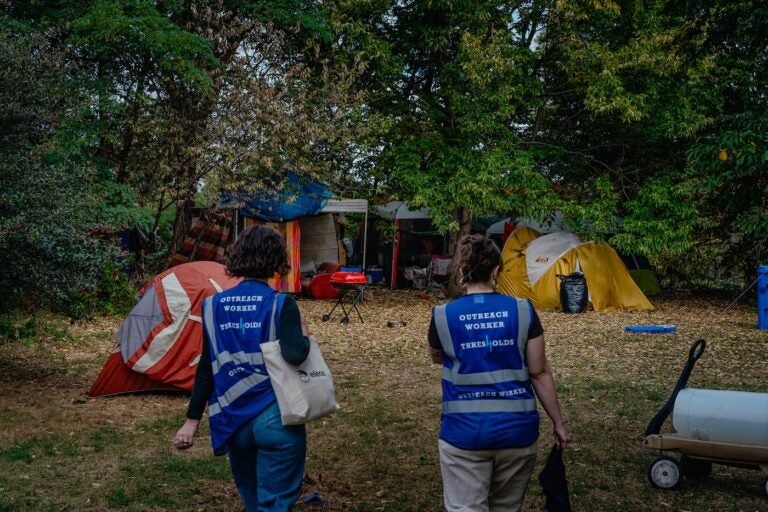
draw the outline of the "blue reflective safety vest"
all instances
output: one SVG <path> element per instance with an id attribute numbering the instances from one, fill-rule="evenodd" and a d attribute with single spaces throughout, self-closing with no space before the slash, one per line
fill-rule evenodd
<path id="1" fill-rule="evenodd" d="M 526 362 L 525 352 L 532 313 L 532 307 L 529 301 L 495 293 L 468 295 L 433 309 L 434 321 L 444 354 L 444 360 L 441 380 L 443 397 L 440 438 L 461 449 L 480 450 L 512 448 L 528 446 L 537 439 L 539 431 L 539 413 Z"/>
<path id="2" fill-rule="evenodd" d="M 263 358 L 260 343 L 275 339 L 279 316 L 285 296 L 277 293 L 265 283 L 247 279 L 237 286 L 206 299 L 203 305 L 203 323 L 209 342 L 213 374 L 214 389 L 208 403 L 208 411 L 213 449 L 216 456 L 229 452 L 227 440 L 245 424 L 260 413 L 276 400 Z"/>

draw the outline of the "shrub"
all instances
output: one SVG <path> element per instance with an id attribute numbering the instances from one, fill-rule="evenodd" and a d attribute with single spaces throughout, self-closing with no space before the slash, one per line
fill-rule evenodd
<path id="1" fill-rule="evenodd" d="M 0 267 L 0 306 L 5 310 L 21 309 L 28 312 L 43 308 L 77 318 L 89 314 L 82 301 L 82 296 L 98 288 L 104 268 L 115 268 L 119 250 L 113 242 L 93 236 L 93 205 L 96 199 L 89 194 L 89 184 L 93 178 L 92 169 L 72 164 L 47 164 L 16 154 L 14 159 L 0 163 L 0 250 L 4 256 L 4 263 Z"/>

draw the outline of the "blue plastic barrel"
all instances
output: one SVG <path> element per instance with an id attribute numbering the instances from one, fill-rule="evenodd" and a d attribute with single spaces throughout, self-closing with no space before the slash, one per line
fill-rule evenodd
<path id="1" fill-rule="evenodd" d="M 757 310 L 758 320 L 757 325 L 758 329 L 764 330 L 768 329 L 768 265 L 762 265 L 757 268 Z"/>

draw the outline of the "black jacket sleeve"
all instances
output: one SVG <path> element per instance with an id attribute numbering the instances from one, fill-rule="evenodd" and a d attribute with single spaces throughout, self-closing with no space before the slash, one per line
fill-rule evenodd
<path id="1" fill-rule="evenodd" d="M 187 411 L 186 417 L 192 419 L 198 419 L 202 418 L 207 402 L 213 391 L 214 386 L 213 381 L 212 364 L 210 354 L 210 343 L 207 335 L 207 331 L 203 328 L 203 336 L 202 351 L 195 376 L 194 385 Z"/>
<path id="2" fill-rule="evenodd" d="M 282 356 L 289 364 L 298 365 L 305 361 L 309 351 L 309 341 L 307 337 L 303 335 L 301 328 L 300 314 L 298 305 L 293 297 L 288 294 L 284 302 L 277 331 L 277 336 L 280 341 L 281 351 Z"/>

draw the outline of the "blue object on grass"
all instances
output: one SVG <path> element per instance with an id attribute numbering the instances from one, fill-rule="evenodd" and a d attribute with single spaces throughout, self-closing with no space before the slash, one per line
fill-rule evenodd
<path id="1" fill-rule="evenodd" d="M 648 325 L 644 326 L 638 325 L 631 325 L 623 327 L 626 332 L 641 333 L 672 333 L 676 331 L 676 325 Z"/>
<path id="2" fill-rule="evenodd" d="M 323 496 L 318 493 L 314 492 L 308 495 L 302 500 L 304 504 L 312 504 L 314 503 L 318 505 L 323 508 L 327 507 L 329 503 Z"/>

